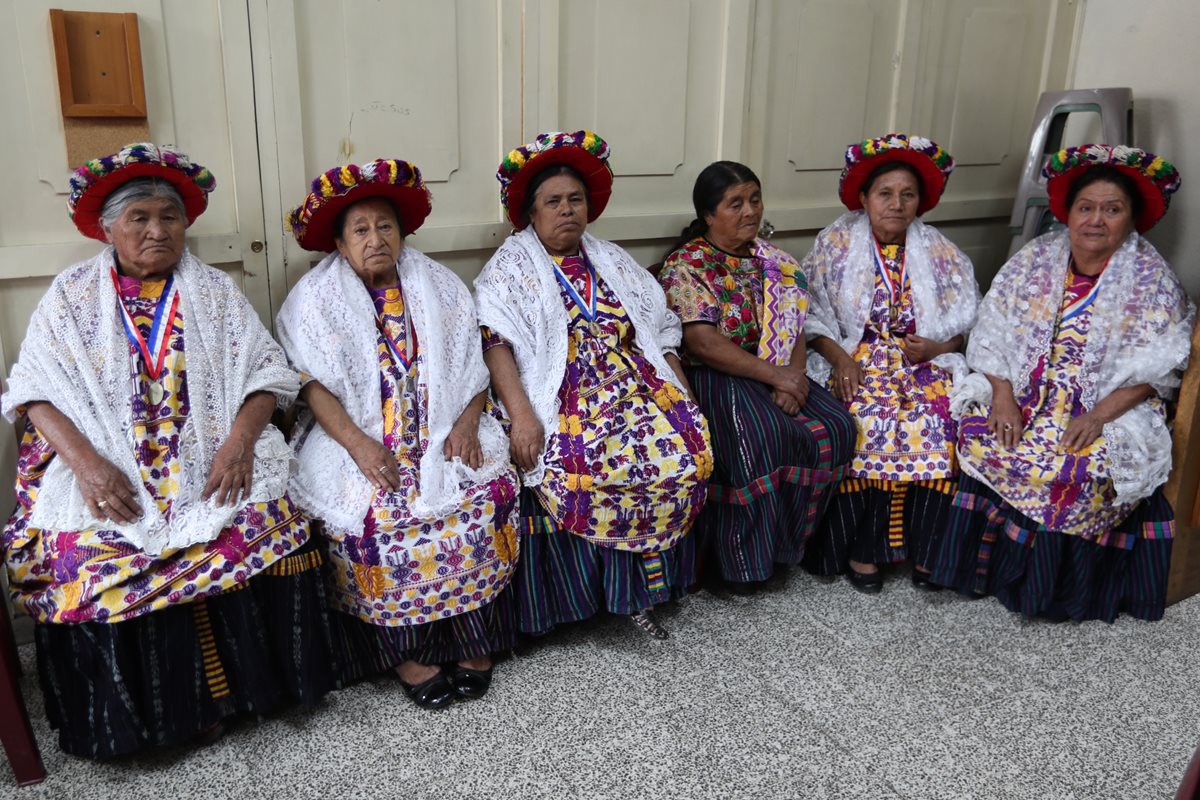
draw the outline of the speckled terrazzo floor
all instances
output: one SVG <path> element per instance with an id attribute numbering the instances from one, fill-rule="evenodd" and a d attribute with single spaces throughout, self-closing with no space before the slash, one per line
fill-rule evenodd
<path id="1" fill-rule="evenodd" d="M 29 646 L 24 648 L 26 692 L 50 775 L 45 784 L 17 790 L 5 765 L 0 767 L 0 796 L 23 798 L 328 798 L 733 798 L 1171 798 L 1200 734 L 1200 596 L 1171 607 L 1161 623 L 1057 625 L 1021 620 L 992 600 L 969 602 L 946 593 L 922 595 L 898 577 L 876 598 L 796 573 L 753 599 L 700 593 L 662 615 L 673 636 L 665 643 L 651 641 L 615 617 L 562 630 L 500 664 L 490 697 L 431 713 L 415 709 L 390 679 L 369 682 L 331 696 L 321 709 L 238 726 L 212 746 L 101 766 L 61 755 L 42 715 Z"/>

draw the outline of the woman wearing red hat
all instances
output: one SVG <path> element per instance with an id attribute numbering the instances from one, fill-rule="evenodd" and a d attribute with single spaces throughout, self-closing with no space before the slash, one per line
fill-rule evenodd
<path id="1" fill-rule="evenodd" d="M 967 350 L 970 378 L 955 385 L 951 403 L 961 416 L 958 450 L 962 471 L 952 515 L 937 552 L 933 580 L 966 593 L 993 594 L 1010 610 L 1057 619 L 1112 621 L 1122 611 L 1153 621 L 1164 613 L 1174 514 L 1161 489 L 1171 469 L 1171 445 L 1163 400 L 1173 395 L 1188 359 L 1195 310 L 1166 261 L 1142 235 L 1162 217 L 1181 180 L 1173 165 L 1134 147 L 1087 145 L 1055 153 L 1044 168 L 1051 210 L 1068 228 L 1037 237 L 1007 262 L 996 277 L 984 301 Z"/>
<path id="2" fill-rule="evenodd" d="M 694 566 L 688 531 L 705 498 L 712 463 L 705 420 L 692 400 L 676 354 L 682 329 L 656 281 L 621 248 L 586 233 L 586 225 L 602 213 L 612 188 L 608 145 L 592 131 L 540 134 L 534 142 L 510 152 L 498 170 L 503 205 L 516 231 L 498 250 L 476 281 L 476 294 L 492 383 L 511 424 L 512 455 L 523 472 L 521 556 L 516 583 L 520 630 L 534 635 L 603 611 L 629 616 L 641 629 L 660 640 L 668 635 L 650 612 L 653 607 L 683 594 L 693 577 Z"/>
<path id="3" fill-rule="evenodd" d="M 18 503 L 2 534 L 12 593 L 34 620 L 39 673 L 48 715 L 65 752 L 104 760 L 153 746 L 178 744 L 218 729 L 222 720 L 237 713 L 263 714 L 287 701 L 316 702 L 334 684 L 318 558 L 306 521 L 286 493 L 291 455 L 279 431 L 268 424 L 273 410 L 292 403 L 300 383 L 246 299 L 224 273 L 198 261 L 185 247 L 185 229 L 204 211 L 215 182 L 210 172 L 175 150 L 137 143 L 76 170 L 68 205 L 78 230 L 111 246 L 59 275 L 35 311 L 1 405 L 8 421 L 24 414 L 16 490 Z"/>
<path id="4" fill-rule="evenodd" d="M 516 559 L 516 478 L 501 425 L 484 411 L 488 381 L 471 295 L 459 277 L 406 242 L 431 213 L 431 198 L 418 169 L 404 160 L 381 160 L 331 169 L 312 182 L 312 191 L 288 220 L 301 247 L 330 254 L 298 282 L 280 311 L 276 328 L 289 358 L 301 374 L 304 407 L 293 438 L 299 468 L 290 486 L 298 504 L 323 523 L 336 635 L 343 646 L 342 667 L 347 680 L 394 667 L 406 691 L 418 706 L 437 709 L 458 697 L 481 698 L 491 685 L 493 653 L 510 649 L 516 637 L 509 584 Z"/>
<path id="5" fill-rule="evenodd" d="M 849 146 L 839 186 L 840 199 L 850 211 L 821 232 L 802 266 L 810 281 L 813 300 L 805 328 L 810 348 L 809 375 L 840 398 L 857 421 L 858 435 L 854 456 L 821 527 L 808 546 L 804 566 L 823 575 L 846 573 L 854 588 L 872 594 L 882 590 L 884 565 L 910 560 L 915 585 L 928 588 L 929 533 L 945 522 L 957 473 L 953 448 L 957 431 L 949 410 L 948 393 L 957 375 L 965 373 L 965 363 L 958 351 L 975 318 L 979 294 L 970 260 L 938 231 L 918 218 L 938 204 L 954 160 L 930 139 L 894 134 Z"/>

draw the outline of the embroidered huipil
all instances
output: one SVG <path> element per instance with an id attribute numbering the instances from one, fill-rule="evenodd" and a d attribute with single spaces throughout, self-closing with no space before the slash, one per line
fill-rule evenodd
<path id="1" fill-rule="evenodd" d="M 712 468 L 707 425 L 697 407 L 672 384 L 658 378 L 652 366 L 637 352 L 632 325 L 624 309 L 582 256 L 556 259 L 562 300 L 569 314 L 566 372 L 559 389 L 559 429 L 551 435 L 545 451 L 546 475 L 533 491 L 559 527 L 598 545 L 633 552 L 650 553 L 669 549 L 686 534 L 703 505 Z M 485 349 L 503 341 L 485 330 Z"/>
<path id="2" fill-rule="evenodd" d="M 879 245 L 871 310 L 862 339 L 851 355 L 862 371 L 862 383 L 848 409 L 858 422 L 858 439 L 848 477 L 891 482 L 924 481 L 949 478 L 955 474 L 956 425 L 951 417 L 948 398 L 950 374 L 930 362 L 911 364 L 900 347 L 906 335 L 916 333 L 916 321 L 910 284 L 904 269 L 904 249 L 902 245 Z"/>
<path id="3" fill-rule="evenodd" d="M 517 554 L 516 530 L 513 518 L 516 500 L 516 474 L 512 469 L 489 483 L 476 484 L 465 497 L 459 510 L 435 521 L 417 519 L 409 510 L 419 490 L 419 462 L 428 445 L 427 400 L 417 378 L 422 362 L 421 349 L 412 332 L 400 287 L 370 291 L 378 314 L 378 352 L 385 444 L 396 457 L 401 487 L 396 491 L 376 491 L 361 530 L 327 529 L 334 579 L 334 606 L 375 625 L 419 625 L 478 609 L 488 604 L 510 581 Z"/>
<path id="4" fill-rule="evenodd" d="M 987 429 L 987 414 L 969 413 L 962 418 L 959 454 L 966 468 L 985 479 L 1011 506 L 1049 530 L 1100 540 L 1104 544 L 1132 546 L 1132 536 L 1123 542 L 1108 541 L 1110 533 L 1132 510 L 1136 503 L 1119 503 L 1107 470 L 1106 443 L 1103 435 L 1077 452 L 1065 451 L 1060 442 L 1072 418 L 1086 411 L 1080 400 L 1080 379 L 1085 347 L 1092 318 L 1092 303 L 1096 297 L 1098 278 L 1082 275 L 1070 269 L 1051 348 L 1036 364 L 1025 392 L 1018 399 L 1025 427 L 1014 450 L 1001 449 Z M 1148 401 L 1157 413 L 1164 414 L 1163 403 L 1156 395 Z"/>
<path id="5" fill-rule="evenodd" d="M 308 524 L 286 497 L 244 507 L 214 541 L 150 556 L 131 545 L 113 530 L 52 531 L 29 528 L 27 522 L 45 470 L 57 453 L 26 418 L 18 453 L 17 476 L 17 505 L 3 532 L 13 596 L 38 623 L 120 622 L 174 604 L 236 588 L 301 546 L 308 539 Z M 137 346 L 130 343 L 132 426 L 130 433 L 143 483 L 168 520 L 173 499 L 180 492 L 179 440 L 189 409 L 183 315 L 178 313 L 164 339 L 165 354 L 159 379 L 152 382 Z M 121 275 L 119 282 L 120 296 L 144 340 L 151 341 L 151 330 L 166 281 L 141 281 Z M 154 382 L 162 386 L 162 400 L 152 404 Z"/>

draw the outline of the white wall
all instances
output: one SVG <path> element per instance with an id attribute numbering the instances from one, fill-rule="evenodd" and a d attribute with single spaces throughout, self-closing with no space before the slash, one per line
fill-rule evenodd
<path id="1" fill-rule="evenodd" d="M 1200 207 L 1200 148 L 1194 139 L 1200 128 L 1200 50 L 1194 39 L 1200 31 L 1200 2 L 1189 0 L 1083 0 L 1082 30 L 1076 45 L 1073 88 L 1132 87 L 1134 95 L 1135 145 L 1159 154 L 1177 166 L 1182 176 L 1182 187 L 1173 198 L 1168 214 L 1148 236 L 1173 266 L 1193 298 L 1200 297 Z"/>

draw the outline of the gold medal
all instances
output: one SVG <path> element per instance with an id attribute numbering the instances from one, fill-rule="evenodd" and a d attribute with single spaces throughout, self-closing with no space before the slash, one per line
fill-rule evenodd
<path id="1" fill-rule="evenodd" d="M 599 338 L 603 332 L 601 327 L 599 323 L 595 321 L 592 321 L 589 326 L 591 334 L 595 337 Z"/>
<path id="2" fill-rule="evenodd" d="M 150 382 L 149 385 L 148 394 L 149 400 L 152 405 L 157 405 L 162 402 L 164 395 L 164 389 L 161 383 L 155 382 Z"/>

